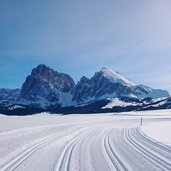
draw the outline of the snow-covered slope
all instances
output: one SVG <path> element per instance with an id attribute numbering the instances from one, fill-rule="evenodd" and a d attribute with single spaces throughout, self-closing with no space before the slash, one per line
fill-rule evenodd
<path id="1" fill-rule="evenodd" d="M 144 85 L 137 85 L 139 86 L 135 86 L 135 90 L 139 97 L 144 98 L 150 98 L 148 97 L 153 98 L 157 98 L 168 97 L 170 96 L 168 92 L 169 91 L 159 89 L 155 89 L 148 87 Z"/>
<path id="2" fill-rule="evenodd" d="M 103 67 L 100 72 L 102 72 L 103 76 L 113 83 L 117 83 L 124 84 L 128 86 L 135 86 L 136 84 L 123 76 L 118 72 L 116 72 L 112 71 L 112 69 L 104 67 Z"/>
<path id="3" fill-rule="evenodd" d="M 142 106 L 143 111 L 144 110 L 147 110 L 154 109 L 152 110 L 157 109 L 171 109 L 171 98 L 167 98 L 161 99 L 160 98 L 155 100 L 154 99 L 149 103 L 147 104 L 149 105 Z"/>
<path id="4" fill-rule="evenodd" d="M 127 102 L 129 101 L 124 101 L 118 98 L 111 98 L 113 99 L 108 98 L 110 99 L 106 99 L 110 101 L 108 104 L 101 108 L 104 109 L 112 109 L 114 107 L 120 107 L 135 106 L 142 105 L 142 103 L 140 103 L 133 101 Z"/>

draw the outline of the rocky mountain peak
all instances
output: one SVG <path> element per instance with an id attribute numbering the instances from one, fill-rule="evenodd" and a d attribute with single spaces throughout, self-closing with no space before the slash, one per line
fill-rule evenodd
<path id="1" fill-rule="evenodd" d="M 110 70 L 110 69 L 106 67 L 102 67 L 100 71 L 103 72 Z"/>
<path id="2" fill-rule="evenodd" d="M 55 76 L 55 75 L 60 74 L 56 71 L 55 71 L 47 66 L 43 64 L 38 65 L 36 68 L 35 67 L 32 71 L 31 76 L 36 78 L 37 77 L 41 78 L 48 81 L 53 79 Z"/>
<path id="3" fill-rule="evenodd" d="M 86 83 L 90 81 L 90 79 L 84 76 L 82 77 L 81 78 L 78 84 Z"/>
<path id="4" fill-rule="evenodd" d="M 23 99 L 29 101 L 39 102 L 44 103 L 44 102 L 49 103 L 47 102 L 56 103 L 59 101 L 61 92 L 62 93 L 68 93 L 72 90 L 75 85 L 74 81 L 73 80 L 69 75 L 55 71 L 52 69 L 46 66 L 41 64 L 32 70 L 31 75 L 28 76 L 22 86 L 21 91 L 21 99 Z"/>

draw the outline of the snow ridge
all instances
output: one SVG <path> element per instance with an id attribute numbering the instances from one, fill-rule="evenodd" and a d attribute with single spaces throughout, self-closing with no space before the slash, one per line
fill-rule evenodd
<path id="1" fill-rule="evenodd" d="M 127 84 L 125 85 L 131 86 L 135 86 L 136 84 L 123 76 L 118 72 L 116 72 L 112 71 L 112 69 L 104 67 L 101 69 L 101 73 L 102 72 L 104 77 L 108 78 L 111 82 L 116 83 Z"/>

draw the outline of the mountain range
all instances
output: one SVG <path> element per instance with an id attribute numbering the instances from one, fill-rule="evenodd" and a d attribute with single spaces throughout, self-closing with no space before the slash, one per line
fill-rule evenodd
<path id="1" fill-rule="evenodd" d="M 126 78 L 121 74 L 119 72 L 115 72 L 110 69 L 104 67 L 99 71 L 94 74 L 90 79 L 83 76 L 77 84 L 74 81 L 69 75 L 64 73 L 60 73 L 54 70 L 43 64 L 41 64 L 34 68 L 31 73 L 26 79 L 21 88 L 22 89 L 0 89 L 0 112 L 7 114 L 30 114 L 39 112 L 44 111 L 48 111 L 54 113 L 83 113 L 106 112 L 117 112 L 137 110 L 163 109 L 167 108 L 171 108 L 171 101 L 170 94 L 166 90 L 154 89 L 143 85 L 139 85 Z"/>

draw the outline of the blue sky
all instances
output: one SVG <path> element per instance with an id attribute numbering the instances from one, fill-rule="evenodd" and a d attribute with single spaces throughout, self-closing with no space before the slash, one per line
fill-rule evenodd
<path id="1" fill-rule="evenodd" d="M 162 88 L 171 91 L 171 6 L 170 0 L 92 0 L 15 0 L 0 0 L 0 87 L 16 88 L 21 86 L 27 75 L 30 74 L 32 68 L 43 63 L 51 67 L 60 72 L 64 72 L 70 74 L 76 82 L 83 75 L 91 78 L 95 71 L 100 70 L 103 66 L 108 67 L 121 73 L 135 82 L 140 84 L 144 84 L 156 88 Z"/>

